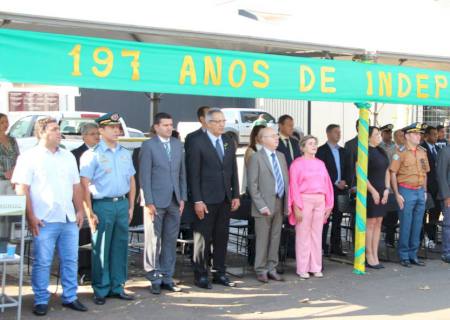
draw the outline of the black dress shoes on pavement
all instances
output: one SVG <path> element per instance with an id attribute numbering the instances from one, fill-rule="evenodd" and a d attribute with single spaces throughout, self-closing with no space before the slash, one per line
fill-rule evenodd
<path id="1" fill-rule="evenodd" d="M 157 295 L 159 295 L 161 292 L 161 285 L 157 284 L 152 284 L 150 290 L 151 293 Z"/>
<path id="2" fill-rule="evenodd" d="M 331 254 L 336 256 L 345 257 L 347 256 L 347 253 L 341 249 L 332 249 L 331 252 Z"/>
<path id="3" fill-rule="evenodd" d="M 33 313 L 37 316 L 45 316 L 47 314 L 48 310 L 48 305 L 46 304 L 37 304 L 39 305 L 34 305 L 33 309 Z"/>
<path id="4" fill-rule="evenodd" d="M 409 268 L 411 267 L 411 264 L 409 260 L 400 260 L 400 265 L 404 267 Z"/>
<path id="5" fill-rule="evenodd" d="M 235 287 L 236 285 L 235 283 L 229 280 L 229 278 L 223 275 L 222 276 L 218 276 L 213 278 L 213 283 L 218 284 L 220 284 L 227 287 Z"/>
<path id="6" fill-rule="evenodd" d="M 93 300 L 94 304 L 99 305 L 103 305 L 107 302 L 106 301 L 105 297 L 101 297 L 94 295 Z"/>
<path id="7" fill-rule="evenodd" d="M 181 292 L 182 290 L 181 288 L 172 283 L 170 284 L 165 284 L 165 283 L 161 285 L 161 287 L 162 289 L 167 290 L 173 292 Z"/>
<path id="8" fill-rule="evenodd" d="M 200 277 L 199 279 L 195 279 L 194 284 L 198 287 L 204 289 L 212 289 L 212 286 L 210 282 L 207 277 Z"/>
<path id="9" fill-rule="evenodd" d="M 81 303 L 78 299 L 77 299 L 72 302 L 68 303 L 63 303 L 62 305 L 67 308 L 69 308 L 76 311 L 84 312 L 88 310 L 88 308 Z"/>
<path id="10" fill-rule="evenodd" d="M 424 267 L 426 264 L 424 262 L 417 259 L 410 259 L 410 263 L 413 265 Z"/>
<path id="11" fill-rule="evenodd" d="M 135 299 L 135 296 L 130 294 L 124 293 L 126 292 L 122 292 L 118 294 L 112 294 L 111 297 L 123 300 L 131 301 Z"/>

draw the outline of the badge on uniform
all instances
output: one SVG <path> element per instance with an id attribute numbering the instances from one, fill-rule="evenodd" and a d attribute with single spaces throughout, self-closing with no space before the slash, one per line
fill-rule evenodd
<path id="1" fill-rule="evenodd" d="M 399 158 L 400 158 L 398 154 L 397 153 L 393 155 L 393 160 L 399 160 Z"/>

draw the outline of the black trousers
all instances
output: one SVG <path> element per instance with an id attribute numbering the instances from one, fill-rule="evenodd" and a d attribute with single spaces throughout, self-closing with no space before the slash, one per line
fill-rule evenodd
<path id="1" fill-rule="evenodd" d="M 394 245 L 395 239 L 395 233 L 399 218 L 398 215 L 398 211 L 388 211 L 382 222 L 385 227 L 385 242 L 389 244 Z"/>
<path id="2" fill-rule="evenodd" d="M 441 201 L 437 199 L 437 193 L 433 193 L 435 194 L 431 194 L 435 206 L 434 207 L 426 211 L 424 217 L 424 230 L 423 230 L 430 240 L 433 240 L 435 243 L 437 239 L 437 223 L 438 223 L 441 212 Z M 428 218 L 428 223 L 427 220 L 427 216 Z"/>
<path id="3" fill-rule="evenodd" d="M 337 210 L 337 204 L 335 203 L 331 216 L 323 226 L 322 241 L 322 248 L 326 254 L 329 247 L 331 252 L 338 252 L 342 250 L 341 237 L 341 225 L 343 214 L 341 211 Z M 330 221 L 332 222 L 330 241 L 330 245 L 327 244 L 327 237 Z"/>
<path id="4" fill-rule="evenodd" d="M 230 210 L 230 203 L 226 201 L 222 203 L 216 204 L 207 204 L 208 212 L 202 221 L 196 217 L 193 223 L 194 239 L 194 249 L 193 258 L 194 274 L 196 279 L 208 276 L 208 271 L 209 263 L 212 256 L 212 266 L 216 276 L 220 276 L 224 275 L 226 271 L 225 262 L 226 258 L 229 232 Z"/>

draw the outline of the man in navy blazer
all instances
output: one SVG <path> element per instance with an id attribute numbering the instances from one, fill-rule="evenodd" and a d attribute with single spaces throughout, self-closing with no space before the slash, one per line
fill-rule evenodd
<path id="1" fill-rule="evenodd" d="M 342 250 L 341 239 L 341 230 L 342 212 L 338 210 L 337 199 L 339 195 L 344 195 L 347 191 L 348 187 L 347 182 L 347 169 L 345 163 L 347 156 L 344 148 L 338 145 L 341 137 L 341 131 L 339 125 L 335 124 L 331 124 L 326 127 L 327 142 L 318 148 L 316 157 L 324 161 L 326 167 L 329 175 L 334 187 L 334 195 L 335 202 L 331 217 L 332 225 L 330 243 L 330 252 L 333 254 L 344 256 L 345 252 Z M 323 229 L 323 248 L 326 255 L 328 253 L 327 236 L 329 224 L 328 220 Z"/>
<path id="2" fill-rule="evenodd" d="M 146 277 L 151 283 L 151 293 L 160 294 L 162 288 L 174 292 L 178 292 L 182 290 L 174 284 L 172 277 L 174 272 L 176 259 L 176 245 L 180 224 L 180 218 L 184 208 L 184 203 L 187 197 L 187 192 L 185 168 L 185 162 L 182 143 L 178 139 L 171 137 L 173 126 L 172 117 L 166 113 L 157 113 L 154 120 L 155 137 L 143 143 L 141 149 L 139 162 L 141 187 L 143 195 L 144 209 L 144 230 L 145 234 L 144 255 L 144 268 L 146 272 Z"/>

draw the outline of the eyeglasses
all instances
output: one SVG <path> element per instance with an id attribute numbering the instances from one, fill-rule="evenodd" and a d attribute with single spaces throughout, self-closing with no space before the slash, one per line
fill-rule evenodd
<path id="1" fill-rule="evenodd" d="M 217 123 L 218 124 L 222 123 L 226 123 L 226 120 L 210 120 L 210 122 Z"/>

